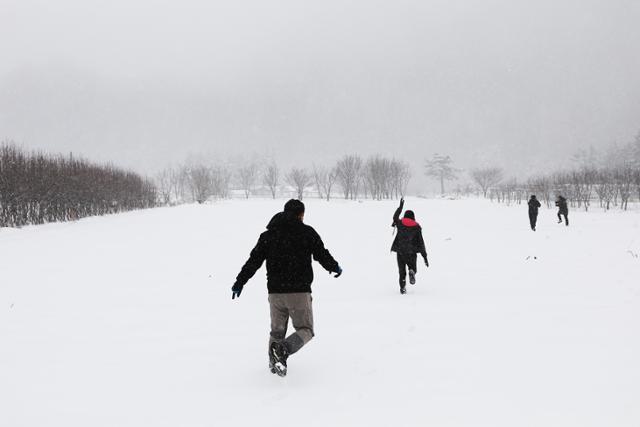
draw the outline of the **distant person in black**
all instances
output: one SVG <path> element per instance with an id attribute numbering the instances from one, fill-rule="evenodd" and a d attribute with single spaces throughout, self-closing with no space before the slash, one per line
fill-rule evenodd
<path id="1" fill-rule="evenodd" d="M 400 217 L 404 204 L 404 199 L 400 199 L 400 204 L 393 216 L 393 226 L 396 227 L 397 233 L 392 245 L 391 250 L 397 253 L 397 261 L 399 272 L 399 281 L 401 295 L 406 293 L 406 283 L 407 267 L 409 270 L 409 280 L 411 284 L 415 284 L 415 275 L 417 271 L 417 253 L 421 254 L 427 267 L 429 267 L 429 263 L 420 225 L 415 220 L 415 215 L 413 211 L 407 210 L 401 220 Z"/>
<path id="2" fill-rule="evenodd" d="M 564 220 L 567 227 L 569 225 L 568 216 L 568 210 L 567 199 L 561 195 L 558 195 L 555 204 L 559 209 L 557 214 L 558 218 L 558 223 L 562 223 L 562 216 L 564 216 Z"/>
<path id="3" fill-rule="evenodd" d="M 537 200 L 536 195 L 531 195 L 531 196 L 528 202 L 528 211 L 531 229 L 536 232 L 536 226 L 538 214 L 538 211 L 541 206 L 540 202 Z"/>
<path id="4" fill-rule="evenodd" d="M 271 326 L 269 345 L 269 366 L 272 373 L 285 377 L 287 370 L 287 358 L 305 345 L 314 337 L 311 289 L 313 279 L 312 258 L 319 262 L 325 269 L 337 277 L 341 275 L 342 269 L 325 247 L 318 233 L 311 227 L 303 223 L 305 207 L 301 201 L 292 199 L 285 204 L 284 211 L 275 215 L 267 226 L 267 231 L 262 233 L 248 260 L 241 269 L 232 288 L 232 299 L 240 296 L 244 286 L 266 260 L 267 274 L 267 284 L 269 295 Z M 291 318 L 295 332 L 285 338 L 289 319 Z"/>

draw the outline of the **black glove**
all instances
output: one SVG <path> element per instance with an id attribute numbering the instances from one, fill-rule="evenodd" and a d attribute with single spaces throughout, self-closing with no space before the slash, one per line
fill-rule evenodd
<path id="1" fill-rule="evenodd" d="M 402 209 L 404 205 L 404 198 L 401 198 L 400 201 L 400 208 Z"/>
<path id="2" fill-rule="evenodd" d="M 241 293 L 243 289 L 243 285 L 236 283 L 232 286 L 232 299 L 234 299 L 237 297 L 239 298 Z"/>
<path id="3" fill-rule="evenodd" d="M 339 275 L 341 275 L 343 271 L 341 267 L 339 265 L 337 268 L 337 272 L 336 270 L 335 273 L 334 277 L 337 278 L 341 276 Z"/>

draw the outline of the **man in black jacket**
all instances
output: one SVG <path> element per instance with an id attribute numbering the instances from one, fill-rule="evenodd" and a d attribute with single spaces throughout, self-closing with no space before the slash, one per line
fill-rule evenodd
<path id="1" fill-rule="evenodd" d="M 536 195 L 531 195 L 531 196 L 528 202 L 528 211 L 530 222 L 531 229 L 536 232 L 536 226 L 538 214 L 538 211 L 541 206 L 540 202 L 537 200 Z"/>
<path id="2" fill-rule="evenodd" d="M 567 199 L 561 195 L 558 195 L 555 204 L 559 209 L 557 215 L 558 219 L 558 223 L 562 223 L 562 216 L 564 216 L 564 218 L 566 226 L 570 225 L 569 224 L 568 217 L 568 210 Z"/>
<path id="3" fill-rule="evenodd" d="M 427 267 L 429 267 L 429 263 L 420 225 L 415 220 L 415 215 L 413 211 L 407 209 L 401 221 L 400 214 L 404 205 L 404 199 L 400 199 L 400 204 L 393 216 L 393 226 L 396 227 L 397 233 L 392 245 L 391 250 L 397 253 L 397 262 L 399 270 L 399 281 L 401 295 L 406 293 L 406 283 L 407 267 L 409 270 L 409 279 L 411 284 L 415 284 L 415 275 L 417 271 L 417 253 L 421 254 Z"/>
<path id="4" fill-rule="evenodd" d="M 271 326 L 269 345 L 269 358 L 271 372 L 283 376 L 287 375 L 287 357 L 296 352 L 314 337 L 311 290 L 311 284 L 313 280 L 312 257 L 331 273 L 336 273 L 334 277 L 339 277 L 343 271 L 325 247 L 320 237 L 313 228 L 303 223 L 305 207 L 301 201 L 292 199 L 285 204 L 284 211 L 277 214 L 270 221 L 265 232 L 261 234 L 257 244 L 251 252 L 250 257 L 240 271 L 232 288 L 232 298 L 239 297 L 244 286 L 266 259 L 267 271 L 267 284 L 269 295 Z M 285 339 L 289 318 L 291 318 L 295 332 Z"/>

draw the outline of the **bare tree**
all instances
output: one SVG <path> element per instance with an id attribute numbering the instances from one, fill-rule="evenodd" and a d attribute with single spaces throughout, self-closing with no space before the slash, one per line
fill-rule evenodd
<path id="1" fill-rule="evenodd" d="M 324 198 L 328 201 L 330 200 L 332 188 L 337 179 L 338 175 L 337 169 L 336 167 L 330 168 L 318 166 L 317 167 L 314 163 L 313 168 L 313 176 L 320 198 Z"/>
<path id="2" fill-rule="evenodd" d="M 339 160 L 336 166 L 337 176 L 337 181 L 342 189 L 345 199 L 356 199 L 358 192 L 359 184 L 361 176 L 361 171 L 363 162 L 361 157 L 357 155 L 348 155 Z"/>
<path id="3" fill-rule="evenodd" d="M 444 182 L 457 179 L 457 170 L 452 166 L 453 160 L 448 156 L 440 155 L 436 153 L 431 160 L 427 160 L 425 167 L 425 175 L 439 179 L 441 188 L 441 194 L 444 195 L 445 191 Z"/>
<path id="4" fill-rule="evenodd" d="M 489 196 L 492 201 L 495 199 L 499 202 L 509 204 L 514 203 L 521 204 L 523 199 L 526 198 L 526 189 L 521 186 L 516 179 L 511 179 L 493 187 L 488 190 Z"/>
<path id="5" fill-rule="evenodd" d="M 299 168 L 294 168 L 285 176 L 285 180 L 290 186 L 294 188 L 297 193 L 298 199 L 301 200 L 303 199 L 304 192 L 307 187 L 311 186 L 313 181 L 311 176 L 306 170 Z"/>
<path id="6" fill-rule="evenodd" d="M 363 169 L 364 180 L 371 196 L 375 200 L 381 200 L 384 198 L 390 198 L 392 181 L 391 183 L 391 160 L 378 156 L 368 158 Z"/>
<path id="7" fill-rule="evenodd" d="M 392 171 L 391 172 L 393 184 L 393 189 L 395 193 L 395 197 L 398 198 L 399 196 L 404 197 L 410 180 L 412 175 L 411 173 L 411 169 L 408 163 L 401 161 L 393 160 L 391 164 Z"/>
<path id="8" fill-rule="evenodd" d="M 628 202 L 631 197 L 632 193 L 632 188 L 634 180 L 634 170 L 629 167 L 624 167 L 614 172 L 614 179 L 618 188 L 618 193 L 620 196 L 621 206 L 620 204 L 621 209 L 627 210 Z"/>
<path id="9" fill-rule="evenodd" d="M 272 198 L 275 199 L 276 197 L 277 189 L 279 184 L 280 172 L 278 166 L 274 163 L 270 163 L 266 168 L 262 176 L 262 180 L 264 185 L 268 187 L 272 195 Z"/>
<path id="10" fill-rule="evenodd" d="M 190 175 L 189 167 L 185 165 L 184 166 L 168 168 L 169 174 L 169 180 L 171 191 L 171 199 L 173 203 L 184 203 L 194 201 L 189 197 L 190 189 Z"/>
<path id="11" fill-rule="evenodd" d="M 239 182 L 244 192 L 247 199 L 249 198 L 256 184 L 258 178 L 259 172 L 259 168 L 257 164 L 253 162 L 246 164 L 238 169 L 238 174 Z"/>
<path id="12" fill-rule="evenodd" d="M 470 174 L 475 183 L 481 188 L 484 197 L 486 198 L 488 189 L 498 184 L 502 181 L 503 177 L 503 173 L 502 169 L 495 167 L 487 167 L 481 168 L 473 169 Z"/>
<path id="13" fill-rule="evenodd" d="M 194 200 L 200 203 L 204 203 L 213 193 L 213 187 L 211 170 L 207 167 L 203 165 L 194 165 L 189 170 L 189 186 Z"/>
<path id="14" fill-rule="evenodd" d="M 362 170 L 365 195 L 370 194 L 373 199 L 379 200 L 402 196 L 405 192 L 411 175 L 410 168 L 407 163 L 393 159 L 386 158 L 378 155 L 367 159 Z"/>
<path id="15" fill-rule="evenodd" d="M 230 197 L 230 189 L 231 185 L 232 173 L 230 169 L 227 166 L 220 164 L 210 168 L 211 190 L 211 194 L 217 198 L 224 199 Z"/>
<path id="16" fill-rule="evenodd" d="M 171 168 L 166 168 L 159 172 L 155 178 L 156 186 L 158 194 L 160 201 L 163 205 L 169 205 L 171 202 L 172 191 L 171 172 Z"/>

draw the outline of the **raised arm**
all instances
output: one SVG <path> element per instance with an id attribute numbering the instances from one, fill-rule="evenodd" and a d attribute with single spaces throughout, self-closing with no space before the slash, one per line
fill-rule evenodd
<path id="1" fill-rule="evenodd" d="M 404 199 L 402 198 L 401 197 L 399 206 L 394 213 L 392 226 L 395 226 L 400 220 L 400 215 L 402 211 L 404 204 Z"/>

